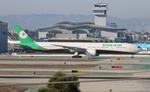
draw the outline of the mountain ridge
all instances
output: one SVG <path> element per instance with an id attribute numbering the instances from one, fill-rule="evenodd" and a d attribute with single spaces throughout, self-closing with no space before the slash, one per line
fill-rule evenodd
<path id="1" fill-rule="evenodd" d="M 94 22 L 94 16 L 92 15 L 72 15 L 56 14 L 31 14 L 27 15 L 14 15 L 0 16 L 0 21 L 8 22 L 9 24 L 9 29 L 12 29 L 15 24 L 18 24 L 24 27 L 24 28 L 34 30 L 38 28 L 47 27 L 55 24 L 56 23 L 64 21 L 82 22 Z M 107 20 L 108 20 L 108 23 L 115 23 L 113 22 L 117 23 L 118 27 L 121 28 L 126 28 L 130 30 L 137 31 L 149 31 L 150 29 L 150 19 L 123 19 L 115 17 L 113 17 L 109 16 Z"/>

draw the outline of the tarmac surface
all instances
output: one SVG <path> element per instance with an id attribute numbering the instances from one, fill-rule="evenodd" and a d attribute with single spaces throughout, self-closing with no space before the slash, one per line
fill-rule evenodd
<path id="1" fill-rule="evenodd" d="M 146 69 L 150 69 L 150 62 L 147 61 L 149 57 L 147 54 L 147 56 L 143 56 L 146 60 L 139 60 L 139 58 L 141 59 L 141 56 L 134 58 L 130 58 L 132 57 L 125 58 L 125 56 L 120 57 L 110 58 L 112 55 L 108 56 L 109 58 L 102 58 L 106 56 L 104 56 L 101 58 L 99 58 L 89 59 L 84 56 L 83 58 L 71 58 L 71 56 L 56 56 L 54 55 L 50 56 L 44 55 L 40 56 L 34 55 L 16 55 L 14 56 L 0 56 L 0 77 L 16 76 L 18 77 L 19 75 L 23 76 L 39 76 L 44 75 L 48 76 L 53 74 L 58 71 L 63 71 L 67 73 L 68 74 L 73 74 L 91 76 L 100 76 L 104 77 L 109 75 L 108 74 L 111 76 L 118 75 L 116 76 L 123 74 L 122 76 L 130 75 L 130 73 L 133 73 L 142 72 Z M 72 71 L 74 70 L 78 72 L 77 73 L 73 73 Z M 117 65 L 117 69 L 116 67 Z M 146 71 L 147 74 L 147 70 Z"/>
<path id="2" fill-rule="evenodd" d="M 148 86 L 150 83 L 149 79 L 150 77 L 149 66 L 146 66 L 147 69 L 148 67 L 148 70 L 144 70 L 140 71 L 139 70 L 143 68 L 143 67 L 137 67 L 132 69 L 132 67 L 137 66 L 142 66 L 149 65 L 150 65 L 150 57 L 149 55 L 143 56 L 145 55 L 136 56 L 132 57 L 132 55 L 118 56 L 113 57 L 115 56 L 110 55 L 106 57 L 107 56 L 102 56 L 98 58 L 90 59 L 84 56 L 83 58 L 73 58 L 72 60 L 71 56 L 45 56 L 25 55 L 20 55 L 16 56 L 0 56 L 0 84 L 3 85 L 10 85 L 19 84 L 19 85 L 23 84 L 23 86 L 28 86 L 29 88 L 30 89 L 25 92 L 37 92 L 37 88 L 43 84 L 47 83 L 49 77 L 58 71 L 63 71 L 68 74 L 72 74 L 72 70 L 73 69 L 79 70 L 79 72 L 77 73 L 73 73 L 74 74 L 78 76 L 87 77 L 91 77 L 96 76 L 94 77 L 99 77 L 101 78 L 97 80 L 95 79 L 90 82 L 81 82 L 81 86 L 80 87 L 82 91 L 83 92 L 110 92 L 110 89 L 112 89 L 112 92 L 150 92 L 150 88 Z M 105 67 L 109 67 L 107 64 L 120 66 L 121 65 L 127 64 L 132 66 L 126 68 L 130 68 L 133 70 L 126 70 L 128 69 L 123 70 L 115 69 L 114 70 L 107 68 L 105 70 Z M 128 79 L 124 80 L 119 78 L 126 77 L 130 79 Z M 139 80 L 140 79 L 135 79 L 131 80 L 130 77 L 137 78 L 142 78 Z M 84 80 L 89 81 L 89 79 L 81 79 L 79 80 Z M 99 65 L 101 65 L 101 69 L 99 71 Z M 115 79 L 114 81 L 114 77 L 118 77 L 119 79 Z M 106 77 L 110 77 L 111 78 L 102 79 Z M 40 84 L 38 85 L 33 85 L 35 84 Z M 135 74 L 130 74 L 133 73 Z"/>

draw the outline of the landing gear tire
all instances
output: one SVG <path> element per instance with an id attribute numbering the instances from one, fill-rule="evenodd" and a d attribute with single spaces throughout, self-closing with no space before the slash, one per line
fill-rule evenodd
<path id="1" fill-rule="evenodd" d="M 72 58 L 82 58 L 82 56 L 72 56 Z"/>
<path id="2" fill-rule="evenodd" d="M 71 57 L 74 58 L 81 58 L 83 57 L 79 55 L 79 52 L 75 52 L 74 56 Z"/>

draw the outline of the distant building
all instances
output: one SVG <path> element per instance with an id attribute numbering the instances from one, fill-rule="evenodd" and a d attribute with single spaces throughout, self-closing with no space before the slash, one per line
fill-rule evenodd
<path id="1" fill-rule="evenodd" d="M 39 39 L 78 39 L 83 40 L 98 39 L 98 38 L 100 39 L 107 38 L 108 40 L 115 41 L 118 37 L 118 33 L 120 32 L 122 33 L 127 30 L 125 29 L 116 28 L 108 27 L 104 27 L 98 26 L 93 23 L 87 22 L 82 23 L 80 22 L 60 22 L 50 27 L 45 28 L 41 28 L 36 31 L 38 31 L 38 35 Z"/>
<path id="2" fill-rule="evenodd" d="M 0 20 L 0 53 L 4 53 L 7 52 L 7 46 L 8 48 L 7 41 L 7 36 L 8 28 L 8 24 L 4 22 L 1 22 Z"/>
<path id="3" fill-rule="evenodd" d="M 108 26 L 114 28 L 118 28 L 118 27 L 117 23 L 111 23 L 109 24 L 108 25 Z"/>
<path id="4" fill-rule="evenodd" d="M 150 33 L 146 32 L 145 33 L 141 32 L 134 32 L 133 34 L 132 32 L 132 37 L 134 42 L 143 42 L 150 43 Z"/>
<path id="5" fill-rule="evenodd" d="M 72 39 L 76 39 L 76 35 L 71 32 L 73 31 L 63 30 L 58 33 L 56 33 L 55 39 L 67 39 L 71 40 Z"/>
<path id="6" fill-rule="evenodd" d="M 133 37 L 131 33 L 127 33 L 126 36 L 126 41 L 124 42 L 133 43 L 134 42 Z"/>
<path id="7" fill-rule="evenodd" d="M 107 31 L 101 31 L 101 36 L 113 41 L 115 41 L 116 37 L 117 39 L 117 35 L 118 33 L 117 32 Z"/>
<path id="8" fill-rule="evenodd" d="M 107 12 L 108 8 L 106 3 L 97 3 L 99 4 L 95 4 L 94 7 L 93 13 L 95 17 L 95 19 L 94 23 L 92 22 L 70 22 L 66 21 L 57 23 L 51 27 L 43 28 L 38 29 L 39 40 L 40 39 L 58 39 L 71 39 L 88 40 L 103 40 L 116 41 L 116 39 L 122 41 L 122 36 L 118 36 L 119 33 L 125 33 L 123 32 L 127 29 L 118 28 L 117 24 L 115 23 L 111 23 L 108 27 L 107 22 Z"/>
<path id="9" fill-rule="evenodd" d="M 49 30 L 42 28 L 44 29 L 41 28 L 37 30 L 38 38 L 39 39 L 43 39 L 47 38 L 47 33 L 48 35 Z"/>
<path id="10" fill-rule="evenodd" d="M 132 36 L 134 41 L 134 42 L 138 42 L 140 39 L 140 35 L 135 33 L 134 32 Z"/>

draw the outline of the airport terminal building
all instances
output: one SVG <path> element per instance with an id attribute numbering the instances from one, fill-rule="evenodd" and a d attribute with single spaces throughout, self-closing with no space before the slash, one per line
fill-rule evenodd
<path id="1" fill-rule="evenodd" d="M 119 35 L 119 33 L 123 33 L 127 30 L 126 29 L 116 28 L 108 27 L 104 27 L 93 24 L 95 23 L 85 22 L 84 23 L 78 22 L 69 22 L 65 21 L 67 22 L 60 22 L 56 24 L 53 26 L 45 28 L 41 28 L 36 31 L 38 31 L 38 35 L 39 39 L 45 38 L 50 39 L 61 39 L 76 40 L 74 39 L 83 40 L 105 40 L 114 41 L 118 39 Z"/>
<path id="2" fill-rule="evenodd" d="M 52 26 L 44 28 L 41 28 L 37 29 L 38 34 L 38 38 L 41 39 L 59 39 L 78 40 L 97 40 L 106 42 L 107 41 L 112 42 L 119 41 L 123 40 L 125 35 L 121 35 L 125 33 L 126 33 L 127 29 L 122 28 L 118 28 L 116 23 L 108 23 L 107 20 L 107 12 L 108 8 L 106 3 L 99 3 L 94 5 L 93 14 L 95 18 L 94 22 L 75 22 L 65 21 L 57 23 Z"/>
<path id="3" fill-rule="evenodd" d="M 8 24 L 4 22 L 2 22 L 0 21 L 0 53 L 4 53 L 7 52 L 7 38 Z"/>

